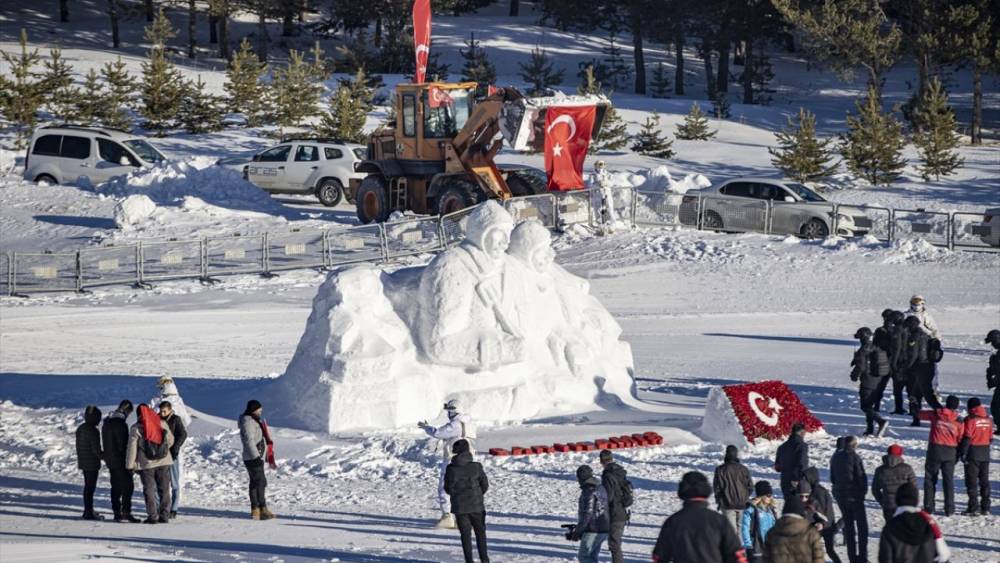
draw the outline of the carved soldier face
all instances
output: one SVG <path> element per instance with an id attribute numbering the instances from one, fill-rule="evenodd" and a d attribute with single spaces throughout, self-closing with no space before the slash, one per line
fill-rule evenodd
<path id="1" fill-rule="evenodd" d="M 493 228 L 486 232 L 483 241 L 483 246 L 482 250 L 491 258 L 498 261 L 502 259 L 508 247 L 510 241 L 509 232 L 503 229 L 497 228 Z"/>
<path id="2" fill-rule="evenodd" d="M 538 247 L 531 252 L 530 259 L 531 267 L 538 272 L 543 272 L 549 269 L 553 262 L 554 262 L 555 252 L 550 246 L 545 245 Z"/>

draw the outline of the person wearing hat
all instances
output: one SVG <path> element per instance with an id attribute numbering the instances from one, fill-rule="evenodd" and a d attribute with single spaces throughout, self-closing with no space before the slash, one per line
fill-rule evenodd
<path id="1" fill-rule="evenodd" d="M 678 486 L 678 495 L 683 501 L 682 508 L 666 519 L 660 530 L 652 555 L 653 563 L 684 562 L 715 563 L 746 562 L 746 552 L 739 538 L 725 517 L 709 507 L 708 500 L 713 491 L 707 477 L 702 472 L 692 471 L 684 474 Z"/>
<path id="2" fill-rule="evenodd" d="M 137 409 L 137 421 L 130 429 L 126 460 L 126 469 L 138 471 L 142 485 L 147 516 L 146 524 L 169 523 L 170 497 L 170 480 L 169 469 L 173 462 L 170 450 L 174 440 L 167 424 L 155 411 L 145 404 L 140 404 Z"/>
<path id="3" fill-rule="evenodd" d="M 469 442 L 463 438 L 454 442 L 452 449 L 453 457 L 446 470 L 445 479 L 445 491 L 450 496 L 451 511 L 455 516 L 460 535 L 463 552 L 466 563 L 474 563 L 471 536 L 474 530 L 480 563 L 489 563 L 485 518 L 484 494 L 489 490 L 489 483 L 481 464 L 473 460 Z"/>
<path id="4" fill-rule="evenodd" d="M 919 497 L 917 487 L 909 483 L 904 483 L 896 493 L 895 503 L 898 507 L 880 534 L 878 563 L 932 563 L 945 562 L 950 559 L 950 550 L 936 522 L 930 514 L 918 508 Z"/>
<path id="5" fill-rule="evenodd" d="M 754 484 L 749 469 L 740 462 L 736 445 L 728 445 L 725 451 L 724 462 L 715 468 L 713 479 L 713 488 L 718 511 L 724 515 L 733 525 L 735 531 L 740 535 L 742 515 L 754 491 Z"/>
<path id="6" fill-rule="evenodd" d="M 929 352 L 929 336 L 921 327 L 919 317 L 912 316 L 903 321 L 907 334 L 907 338 L 904 350 L 904 358 L 901 368 L 904 372 L 907 380 L 910 412 L 912 419 L 911 426 L 920 426 L 919 413 L 924 399 L 931 407 L 937 409 L 942 407 L 933 389 L 934 364 L 931 360 Z"/>
<path id="7" fill-rule="evenodd" d="M 103 516 L 94 512 L 93 500 L 102 463 L 103 453 L 101 447 L 101 437 L 98 427 L 101 421 L 102 414 L 99 408 L 93 405 L 85 407 L 84 416 L 84 422 L 78 426 L 75 432 L 75 443 L 79 468 L 82 472 L 84 477 L 84 484 L 83 497 L 84 505 L 83 520 L 104 520 Z"/>
<path id="8" fill-rule="evenodd" d="M 867 515 L 864 504 L 868 489 L 868 483 L 863 461 L 857 453 L 858 438 L 854 436 L 847 436 L 844 441 L 842 450 L 835 453 L 831 462 L 831 474 L 832 492 L 843 518 L 845 539 L 850 563 L 867 562 L 868 531 Z"/>
<path id="9" fill-rule="evenodd" d="M 774 525 L 778 517 L 776 504 L 771 484 L 767 481 L 761 480 L 754 485 L 754 498 L 750 500 L 749 504 L 744 510 L 741 517 L 740 536 L 749 560 L 762 560 L 764 556 L 764 543 L 766 535 Z"/>
<path id="10" fill-rule="evenodd" d="M 597 563 L 599 559 L 599 554 L 610 529 L 608 502 L 608 493 L 589 465 L 581 465 L 576 471 L 576 478 L 581 490 L 578 502 L 578 519 L 576 524 L 567 535 L 567 540 L 580 542 L 578 553 L 578 562 L 583 563 Z"/>
<path id="11" fill-rule="evenodd" d="M 599 458 L 602 468 L 601 482 L 608 495 L 610 529 L 608 536 L 608 546 L 612 559 L 612 563 L 623 563 L 624 559 L 622 545 L 623 534 L 630 517 L 629 508 L 633 502 L 632 487 L 631 483 L 628 479 L 626 470 L 619 464 L 615 462 L 612 452 L 606 448 L 599 452 Z"/>
<path id="12" fill-rule="evenodd" d="M 807 483 L 810 489 L 807 506 L 812 509 L 814 516 L 813 520 L 821 534 L 827 555 L 833 563 L 841 563 L 841 560 L 835 550 L 835 540 L 837 532 L 837 521 L 834 500 L 829 490 L 821 484 L 819 470 L 815 467 L 808 467 L 804 473 L 804 480 L 799 484 Z"/>
<path id="13" fill-rule="evenodd" d="M 141 521 L 132 515 L 132 499 L 134 492 L 134 472 L 126 468 L 126 459 L 129 436 L 128 417 L 133 411 L 133 403 L 128 400 L 122 400 L 117 409 L 105 418 L 102 425 L 101 432 L 104 454 L 104 460 L 110 472 L 111 490 L 111 501 L 115 522 L 137 523 Z"/>
<path id="14" fill-rule="evenodd" d="M 886 523 L 891 519 L 897 507 L 896 502 L 896 493 L 900 487 L 908 483 L 917 487 L 917 480 L 913 468 L 903 460 L 903 447 L 897 444 L 892 444 L 888 449 L 887 454 L 882 457 L 882 465 L 875 469 L 872 485 L 872 492 L 873 496 L 882 508 Z"/>
<path id="15" fill-rule="evenodd" d="M 251 519 L 256 520 L 269 520 L 277 517 L 268 508 L 266 498 L 267 481 L 264 466 L 266 462 L 272 469 L 276 467 L 273 444 L 266 421 L 262 417 L 263 407 L 259 401 L 253 399 L 248 402 L 244 412 L 240 415 L 238 422 L 242 447 L 242 457 L 249 476 L 249 496 L 251 507 Z"/>
<path id="16" fill-rule="evenodd" d="M 875 329 L 873 335 L 873 343 L 880 351 L 887 363 L 889 377 L 883 379 L 877 396 L 882 398 L 890 380 L 893 384 L 893 395 L 895 402 L 895 414 L 904 414 L 902 396 L 903 384 L 897 377 L 895 366 L 897 361 L 898 345 L 896 335 L 899 331 L 899 327 L 895 321 L 897 313 L 902 321 L 903 313 L 886 308 L 882 313 L 883 324 Z"/>
<path id="17" fill-rule="evenodd" d="M 764 560 L 770 563 L 825 563 L 824 547 L 820 532 L 807 518 L 807 508 L 797 494 L 786 498 L 781 516 L 765 537 L 764 552 Z"/>
<path id="18" fill-rule="evenodd" d="M 953 481 L 958 447 L 964 431 L 963 425 L 958 421 L 957 410 L 961 404 L 958 397 L 951 395 L 946 398 L 946 404 L 944 408 L 920 411 L 919 415 L 920 419 L 930 421 L 931 425 L 925 465 L 924 486 L 924 510 L 930 514 L 934 513 L 937 482 L 940 474 L 943 482 L 945 516 L 950 516 L 954 511 L 954 485 Z"/>
<path id="19" fill-rule="evenodd" d="M 959 445 L 958 458 L 964 462 L 965 469 L 964 474 L 968 497 L 968 507 L 962 514 L 971 515 L 988 515 L 990 508 L 990 483 L 989 479 L 990 447 L 992 436 L 993 424 L 979 398 L 973 397 L 968 400 L 967 405 L 968 415 L 963 422 L 963 435 Z"/>
<path id="20" fill-rule="evenodd" d="M 451 461 L 451 453 L 453 445 L 456 441 L 463 439 L 468 441 L 470 445 L 470 451 L 474 451 L 475 429 L 469 415 L 460 412 L 460 405 L 458 399 L 451 399 L 442 406 L 449 420 L 441 427 L 435 427 L 424 421 L 418 422 L 418 427 L 425 431 L 429 437 L 441 440 L 442 448 L 442 460 L 440 464 L 438 495 L 438 502 L 441 513 L 440 518 L 435 527 L 440 528 L 455 529 L 456 521 L 450 510 L 450 501 L 444 487 L 445 474 L 448 466 Z"/>
<path id="21" fill-rule="evenodd" d="M 780 486 L 783 496 L 787 497 L 795 495 L 795 487 L 802 478 L 804 470 L 810 466 L 808 451 L 808 445 L 804 439 L 806 432 L 805 425 L 797 421 L 792 427 L 788 438 L 777 448 L 774 467 L 780 474 Z"/>
<path id="22" fill-rule="evenodd" d="M 862 327 L 856 331 L 854 337 L 860 341 L 860 346 L 855 352 L 851 365 L 853 369 L 850 376 L 851 380 L 859 383 L 859 403 L 866 420 L 866 427 L 865 436 L 877 435 L 881 437 L 889 424 L 878 412 L 886 380 L 889 376 L 889 364 L 888 355 L 880 348 L 874 344 L 872 331 L 867 327 Z M 877 432 L 875 428 L 876 423 L 878 427 Z"/>
<path id="23" fill-rule="evenodd" d="M 940 334 L 936 323 L 931 315 L 926 309 L 926 304 L 924 298 L 920 295 L 913 295 L 910 300 L 910 305 L 905 313 L 907 317 L 915 317 L 919 319 L 921 329 L 931 338 L 940 339 Z"/>
<path id="24" fill-rule="evenodd" d="M 893 384 L 894 414 L 902 415 L 909 413 L 904 405 L 908 405 L 908 400 L 904 404 L 903 397 L 903 391 L 909 392 L 909 378 L 904 366 L 908 337 L 908 332 L 904 324 L 906 317 L 902 311 L 893 311 L 890 317 L 892 325 L 888 332 L 890 340 L 890 360 L 891 376 Z"/>
<path id="25" fill-rule="evenodd" d="M 994 435 L 1000 435 L 1000 330 L 993 329 L 989 331 L 985 338 L 984 342 L 992 345 L 995 351 L 989 358 L 986 376 L 988 389 L 993 389 L 994 393 L 992 399 L 990 409 L 995 426 Z"/>

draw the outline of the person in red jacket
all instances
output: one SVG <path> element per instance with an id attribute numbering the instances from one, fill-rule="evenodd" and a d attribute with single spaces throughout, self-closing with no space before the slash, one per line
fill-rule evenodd
<path id="1" fill-rule="evenodd" d="M 963 515 L 989 514 L 990 500 L 989 463 L 993 424 L 979 398 L 973 397 L 967 401 L 968 416 L 964 419 L 963 432 L 958 451 L 958 458 L 965 464 L 965 479 L 968 495 L 968 506 Z"/>
<path id="2" fill-rule="evenodd" d="M 931 426 L 925 466 L 924 487 L 924 509 L 929 515 L 934 513 L 937 480 L 940 474 L 942 478 L 946 517 L 954 514 L 954 475 L 958 446 L 964 430 L 956 412 L 960 404 L 959 397 L 949 395 L 944 408 L 919 411 L 919 420 L 931 421 Z"/>

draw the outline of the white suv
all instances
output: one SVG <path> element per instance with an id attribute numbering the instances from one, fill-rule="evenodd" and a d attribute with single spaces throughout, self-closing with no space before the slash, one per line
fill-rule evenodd
<path id="1" fill-rule="evenodd" d="M 221 159 L 217 164 L 242 170 L 245 178 L 268 193 L 299 194 L 315 194 L 323 205 L 336 206 L 344 197 L 344 189 L 352 178 L 362 179 L 366 174 L 354 172 L 355 163 L 366 158 L 366 148 L 360 145 L 327 139 L 296 138 L 288 140 L 255 155 L 248 162 L 244 159 Z"/>
<path id="2" fill-rule="evenodd" d="M 38 128 L 33 134 L 26 153 L 24 179 L 31 181 L 58 184 L 88 182 L 96 185 L 104 182 L 115 176 L 126 174 L 137 168 L 151 166 L 166 160 L 165 156 L 144 139 L 116 129 L 64 125 Z"/>

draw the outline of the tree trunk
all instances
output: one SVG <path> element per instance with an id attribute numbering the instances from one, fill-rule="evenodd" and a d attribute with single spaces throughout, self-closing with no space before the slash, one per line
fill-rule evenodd
<path id="1" fill-rule="evenodd" d="M 231 55 L 229 44 L 228 11 L 228 6 L 224 4 L 222 13 L 219 14 L 217 23 L 219 39 L 219 56 L 230 61 Z"/>
<path id="2" fill-rule="evenodd" d="M 68 22 L 69 20 L 68 0 L 60 0 L 59 6 L 60 10 L 60 22 Z"/>
<path id="3" fill-rule="evenodd" d="M 752 37 L 745 37 L 743 58 L 744 62 L 744 69 L 742 77 L 743 99 L 743 104 L 753 104 L 753 49 Z"/>
<path id="4" fill-rule="evenodd" d="M 519 14 L 519 0 L 510 0 L 509 9 L 509 17 L 517 17 Z"/>
<path id="5" fill-rule="evenodd" d="M 717 84 L 716 88 L 718 92 L 728 93 L 730 48 L 731 44 L 727 38 L 719 42 L 719 55 L 717 77 Z"/>
<path id="6" fill-rule="evenodd" d="M 210 12 L 208 20 L 209 30 L 209 42 L 214 45 L 218 43 L 218 15 Z"/>
<path id="7" fill-rule="evenodd" d="M 970 136 L 972 145 L 982 145 L 982 133 L 981 129 L 982 125 L 982 69 L 978 63 L 973 63 L 973 102 L 971 126 Z"/>
<path id="8" fill-rule="evenodd" d="M 711 43 L 709 39 L 703 37 L 701 44 L 701 55 L 703 60 L 706 79 L 706 92 L 708 99 L 713 100 L 716 95 L 716 77 L 712 67 L 712 51 L 710 47 Z"/>
<path id="9" fill-rule="evenodd" d="M 304 23 L 306 13 L 308 9 L 308 0 L 300 0 L 297 12 L 298 13 L 297 18 L 300 24 Z"/>
<path id="10" fill-rule="evenodd" d="M 120 48 L 119 20 L 118 9 L 117 4 L 117 0 L 109 0 L 109 12 L 111 27 L 113 48 Z"/>
<path id="11" fill-rule="evenodd" d="M 258 15 L 257 36 L 257 55 L 260 62 L 267 62 L 268 47 L 266 18 L 263 7 Z"/>
<path id="12" fill-rule="evenodd" d="M 195 58 L 196 54 L 196 0 L 188 0 L 188 58 Z"/>
<path id="13" fill-rule="evenodd" d="M 918 99 L 921 99 L 926 91 L 928 80 L 930 61 L 930 56 L 926 53 L 916 55 L 918 71 L 918 78 L 917 93 Z"/>
<path id="14" fill-rule="evenodd" d="M 644 60 L 643 41 L 642 14 L 638 13 L 638 9 L 634 8 L 631 20 L 631 32 L 633 36 L 634 59 L 635 73 L 635 93 L 643 95 L 646 94 L 646 77 Z"/>
<path id="15" fill-rule="evenodd" d="M 154 19 L 154 11 L 153 0 L 144 0 L 145 17 L 147 22 L 152 22 Z"/>
<path id="16" fill-rule="evenodd" d="M 295 27 L 294 24 L 294 19 L 295 15 L 289 6 L 286 6 L 283 14 L 282 15 L 282 36 L 286 37 L 293 36 Z"/>
<path id="17" fill-rule="evenodd" d="M 674 37 L 675 51 L 675 78 L 674 83 L 675 91 L 675 95 L 684 95 L 684 56 L 685 38 L 683 30 L 677 30 Z"/>
<path id="18" fill-rule="evenodd" d="M 383 21 L 381 17 L 378 17 L 375 22 L 375 26 L 374 37 L 373 41 L 376 48 L 382 48 L 383 28 Z"/>

